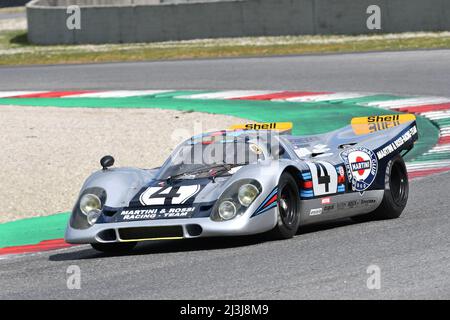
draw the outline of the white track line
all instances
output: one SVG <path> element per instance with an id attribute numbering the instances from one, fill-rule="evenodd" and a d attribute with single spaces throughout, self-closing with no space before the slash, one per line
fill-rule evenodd
<path id="1" fill-rule="evenodd" d="M 255 91 L 235 90 L 227 91 L 215 92 L 184 95 L 177 96 L 174 98 L 181 99 L 234 99 L 246 97 L 250 97 L 254 96 L 270 94 L 279 92 L 281 91 L 261 91 L 253 90 Z"/>
<path id="2" fill-rule="evenodd" d="M 433 149 L 430 150 L 424 153 L 423 155 L 439 154 L 442 153 L 448 153 L 450 152 L 450 148 L 446 149 L 442 149 L 438 150 L 433 148 Z"/>
<path id="3" fill-rule="evenodd" d="M 439 120 L 443 119 L 450 118 L 450 110 L 446 110 L 444 111 L 434 111 L 419 113 L 423 116 L 429 118 L 427 119 L 435 120 Z"/>
<path id="4" fill-rule="evenodd" d="M 360 104 L 365 106 L 376 107 L 388 109 L 392 109 L 406 107 L 417 107 L 425 105 L 431 105 L 436 104 L 449 103 L 450 99 L 442 97 L 417 97 L 419 98 L 398 99 L 394 100 L 380 101 L 371 102 Z"/>
<path id="5" fill-rule="evenodd" d="M 447 144 L 439 144 L 432 148 L 432 150 L 450 150 L 450 143 L 445 143 Z"/>
<path id="6" fill-rule="evenodd" d="M 406 163 L 407 170 L 410 171 L 414 171 L 426 169 L 431 169 L 445 167 L 450 166 L 450 160 L 441 160 L 439 161 L 428 161 L 414 162 L 410 162 Z"/>
<path id="7" fill-rule="evenodd" d="M 49 91 L 0 91 L 0 98 L 5 98 L 17 96 L 21 95 L 34 94 L 46 93 Z"/>
<path id="8" fill-rule="evenodd" d="M 271 101 L 278 101 L 301 102 L 322 102 L 336 100 L 344 100 L 364 97 L 369 95 L 370 94 L 353 93 L 349 92 L 351 93 L 337 93 L 325 94 L 309 95 L 297 97 L 293 97 L 285 99 L 274 99 Z"/>
<path id="9" fill-rule="evenodd" d="M 449 135 L 450 133 L 450 126 L 446 126 L 444 127 L 440 127 L 440 131 L 442 135 Z"/>
<path id="10" fill-rule="evenodd" d="M 78 94 L 65 96 L 61 98 L 99 98 L 130 97 L 136 96 L 153 95 L 163 93 L 171 92 L 173 90 L 119 90 L 115 91 L 107 91 Z"/>

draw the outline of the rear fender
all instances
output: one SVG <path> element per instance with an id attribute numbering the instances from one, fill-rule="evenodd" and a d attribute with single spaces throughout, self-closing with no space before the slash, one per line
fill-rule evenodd
<path id="1" fill-rule="evenodd" d="M 417 128 L 416 121 L 412 121 L 409 125 L 400 132 L 374 151 L 376 155 L 378 162 L 379 167 L 376 180 L 374 188 L 385 189 L 385 175 L 387 167 L 389 161 L 399 156 L 404 156 L 407 152 L 413 148 L 414 144 L 418 139 L 418 132 Z"/>

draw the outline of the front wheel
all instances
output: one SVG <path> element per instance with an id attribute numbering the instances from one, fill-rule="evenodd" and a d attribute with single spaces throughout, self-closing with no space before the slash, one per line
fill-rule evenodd
<path id="1" fill-rule="evenodd" d="M 292 238 L 296 233 L 298 229 L 300 221 L 299 216 L 300 207 L 299 196 L 299 191 L 297 183 L 290 173 L 285 172 L 280 177 L 278 185 L 277 202 L 278 208 L 277 223 L 274 229 L 269 232 L 270 238 L 277 239 L 285 239 Z"/>
<path id="2" fill-rule="evenodd" d="M 386 168 L 385 181 L 385 190 L 382 202 L 377 209 L 366 215 L 352 217 L 357 222 L 361 221 L 378 220 L 399 218 L 407 203 L 409 192 L 409 185 L 406 166 L 402 157 L 398 155 L 397 157 L 389 161 Z"/>
<path id="3" fill-rule="evenodd" d="M 136 246 L 137 242 L 121 242 L 119 243 L 92 243 L 91 245 L 95 250 L 106 253 L 111 254 L 122 254 L 127 253 L 133 249 Z"/>

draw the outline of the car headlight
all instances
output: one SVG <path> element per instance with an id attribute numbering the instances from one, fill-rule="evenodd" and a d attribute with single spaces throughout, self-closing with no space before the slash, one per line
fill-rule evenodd
<path id="1" fill-rule="evenodd" d="M 239 188 L 238 195 L 238 199 L 240 203 L 241 204 L 246 207 L 247 207 L 255 200 L 259 193 L 258 189 L 255 185 L 251 184 L 244 184 Z"/>
<path id="2" fill-rule="evenodd" d="M 101 209 L 101 201 L 97 195 L 93 194 L 86 194 L 81 197 L 80 202 L 80 208 L 81 212 L 87 216 L 91 211 L 100 211 Z"/>
<path id="3" fill-rule="evenodd" d="M 218 208 L 218 213 L 221 219 L 225 220 L 229 220 L 235 217 L 236 215 L 236 206 L 233 202 L 229 200 L 226 200 L 221 202 Z"/>
<path id="4" fill-rule="evenodd" d="M 246 211 L 262 191 L 262 186 L 256 179 L 243 179 L 234 182 L 223 192 L 213 207 L 210 217 L 212 220 L 217 222 L 230 220 L 244 214 Z"/>
<path id="5" fill-rule="evenodd" d="M 88 212 L 87 216 L 87 220 L 90 225 L 94 225 L 100 216 L 101 214 L 101 210 L 97 209 L 96 209 Z"/>
<path id="6" fill-rule="evenodd" d="M 69 222 L 71 227 L 75 229 L 86 229 L 94 225 L 101 216 L 103 207 L 106 202 L 107 197 L 106 192 L 103 188 L 97 187 L 92 187 L 86 189 L 82 192 L 75 205 L 72 211 L 72 214 Z"/>

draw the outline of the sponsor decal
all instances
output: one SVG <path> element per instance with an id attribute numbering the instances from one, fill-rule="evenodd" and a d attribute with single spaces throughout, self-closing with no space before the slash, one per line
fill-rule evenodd
<path id="1" fill-rule="evenodd" d="M 339 176 L 345 176 L 345 175 L 344 167 L 343 166 L 339 166 L 338 169 Z"/>
<path id="2" fill-rule="evenodd" d="M 337 167 L 338 177 L 338 184 L 342 184 L 340 185 L 345 184 L 346 180 L 345 178 L 345 174 L 344 167 L 343 166 L 339 166 Z M 345 187 L 344 186 L 340 186 L 338 185 L 338 192 L 342 191 L 339 188 L 339 187 L 344 188 L 344 192 L 345 191 Z"/>
<path id="3" fill-rule="evenodd" d="M 358 206 L 359 202 L 358 200 L 354 200 L 347 202 L 347 207 L 350 209 L 352 209 Z"/>
<path id="4" fill-rule="evenodd" d="M 313 154 L 316 154 L 316 157 L 323 156 L 327 156 L 332 154 L 330 153 L 325 153 L 331 149 L 326 145 L 322 144 L 318 144 L 313 146 L 312 147 L 308 145 L 304 146 L 294 145 L 294 151 L 300 158 L 307 157 Z"/>
<path id="5" fill-rule="evenodd" d="M 371 116 L 367 117 L 367 121 L 368 123 L 379 122 L 398 121 L 400 120 L 400 114 L 395 114 L 397 115 L 383 115 Z"/>
<path id="6" fill-rule="evenodd" d="M 256 144 L 250 144 L 249 147 L 250 150 L 254 153 L 258 155 L 261 155 L 263 152 L 262 148 Z"/>
<path id="7" fill-rule="evenodd" d="M 376 200 L 374 199 L 361 199 L 360 201 L 360 205 L 363 206 L 367 207 L 368 206 L 374 205 L 376 202 Z"/>
<path id="8" fill-rule="evenodd" d="M 377 201 L 373 198 L 368 198 L 370 199 L 363 199 L 349 200 L 351 201 L 337 203 L 337 209 L 339 210 L 352 209 L 362 207 L 367 207 L 375 205 Z"/>
<path id="9" fill-rule="evenodd" d="M 343 160 L 346 167 L 347 171 L 348 178 L 352 185 L 352 189 L 363 194 L 364 191 L 369 188 L 375 179 L 377 173 L 378 167 L 378 161 L 376 156 L 374 152 L 362 146 L 358 146 L 344 151 L 340 154 Z"/>
<path id="10" fill-rule="evenodd" d="M 322 204 L 329 204 L 331 203 L 331 199 L 328 197 L 324 198 L 322 198 L 321 201 Z"/>
<path id="11" fill-rule="evenodd" d="M 275 122 L 271 123 L 255 123 L 241 124 L 233 125 L 229 128 L 232 130 L 237 130 L 241 129 L 246 130 L 274 130 L 287 131 L 291 130 L 293 126 L 291 122 Z"/>
<path id="12" fill-rule="evenodd" d="M 333 204 L 329 204 L 331 205 L 325 205 L 323 208 L 323 212 L 329 212 L 335 210 L 335 205 Z"/>
<path id="13" fill-rule="evenodd" d="M 377 156 L 379 160 L 383 159 L 385 157 L 398 149 L 408 141 L 416 134 L 417 134 L 417 128 L 418 127 L 414 126 L 407 131 L 402 135 L 386 146 L 377 152 Z"/>
<path id="14" fill-rule="evenodd" d="M 195 211 L 195 207 L 178 207 L 176 208 L 164 208 L 142 209 L 124 209 L 120 214 L 118 218 L 119 221 L 142 220 L 170 219 L 171 218 L 190 218 Z"/>
<path id="15" fill-rule="evenodd" d="M 323 209 L 321 208 L 317 208 L 315 209 L 311 209 L 310 212 L 310 216 L 314 216 L 322 214 Z"/>
<path id="16" fill-rule="evenodd" d="M 300 137 L 296 136 L 290 136 L 286 137 L 291 143 L 294 147 L 307 147 L 312 143 L 321 139 L 316 136 Z"/>

